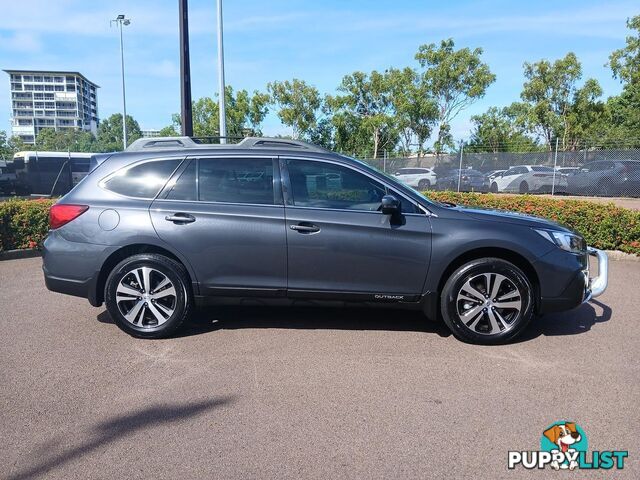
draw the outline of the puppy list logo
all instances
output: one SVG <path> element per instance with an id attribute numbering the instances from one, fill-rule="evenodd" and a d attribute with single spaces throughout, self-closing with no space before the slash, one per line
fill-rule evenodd
<path id="1" fill-rule="evenodd" d="M 628 456 L 628 451 L 593 451 L 589 457 L 587 436 L 580 426 L 574 422 L 564 421 L 558 421 L 547 427 L 542 433 L 539 451 L 508 451 L 508 469 L 515 469 L 519 464 L 526 469 L 542 469 L 548 466 L 555 470 L 596 469 L 623 469 L 625 460 Z"/>

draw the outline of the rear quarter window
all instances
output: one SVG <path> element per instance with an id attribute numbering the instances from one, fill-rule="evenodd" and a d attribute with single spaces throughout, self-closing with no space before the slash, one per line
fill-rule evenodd
<path id="1" fill-rule="evenodd" d="M 118 194 L 130 197 L 151 199 L 155 197 L 181 162 L 181 159 L 168 159 L 164 160 L 155 160 L 146 162 L 123 168 L 102 182 L 103 188 Z"/>

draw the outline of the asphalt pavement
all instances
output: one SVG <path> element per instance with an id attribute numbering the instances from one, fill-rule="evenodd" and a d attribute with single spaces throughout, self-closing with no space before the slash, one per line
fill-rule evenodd
<path id="1" fill-rule="evenodd" d="M 119 478 L 190 479 L 227 478 L 249 479 L 412 478 L 640 478 L 640 367 L 639 262 L 611 261 L 609 290 L 600 298 L 569 313 L 550 315 L 537 320 L 517 343 L 492 348 L 461 344 L 441 325 L 428 322 L 420 314 L 385 310 L 298 308 L 227 308 L 201 311 L 180 337 L 154 341 L 137 340 L 119 331 L 103 308 L 92 308 L 87 301 L 46 291 L 38 258 L 0 262 L 0 479 L 65 479 Z M 625 469 L 618 472 L 571 472 L 507 470 L 508 450 L 538 450 L 543 428 L 560 419 L 576 421 L 588 436 L 590 450 L 629 450 Z"/>

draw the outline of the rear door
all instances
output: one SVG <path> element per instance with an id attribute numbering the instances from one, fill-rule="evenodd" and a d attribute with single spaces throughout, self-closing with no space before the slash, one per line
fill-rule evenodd
<path id="1" fill-rule="evenodd" d="M 227 157 L 195 157 L 183 164 L 151 206 L 150 213 L 155 229 L 160 237 L 182 253 L 196 270 L 202 294 L 229 296 L 284 296 L 286 286 L 286 238 L 284 220 L 284 211 L 277 160 L 269 157 Z"/>
<path id="2" fill-rule="evenodd" d="M 284 174 L 286 205 L 286 230 L 288 249 L 288 296 L 299 297 L 365 300 L 416 300 L 422 292 L 431 254 L 431 226 L 428 215 L 420 211 L 416 205 L 365 173 L 352 167 L 324 160 L 287 158 L 280 161 Z M 402 200 L 403 217 L 396 221 L 378 211 L 381 199 L 388 192 Z"/>

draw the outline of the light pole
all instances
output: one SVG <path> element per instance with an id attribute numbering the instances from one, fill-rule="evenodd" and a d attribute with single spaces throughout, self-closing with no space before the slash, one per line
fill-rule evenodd
<path id="1" fill-rule="evenodd" d="M 219 118 L 220 142 L 222 144 L 226 143 L 226 122 L 225 99 L 225 88 L 224 65 L 223 31 L 222 0 L 217 0 L 218 41 L 218 66 L 219 88 Z"/>
<path id="2" fill-rule="evenodd" d="M 122 121 L 123 125 L 123 149 L 127 148 L 127 138 L 126 117 L 127 117 L 126 108 L 125 75 L 124 57 L 123 44 L 123 25 L 127 26 L 131 23 L 129 19 L 125 18 L 125 14 L 120 14 L 115 19 L 110 22 L 111 24 L 116 23 L 119 25 L 120 33 L 120 44 L 121 62 L 122 84 L 123 106 L 123 117 Z"/>

